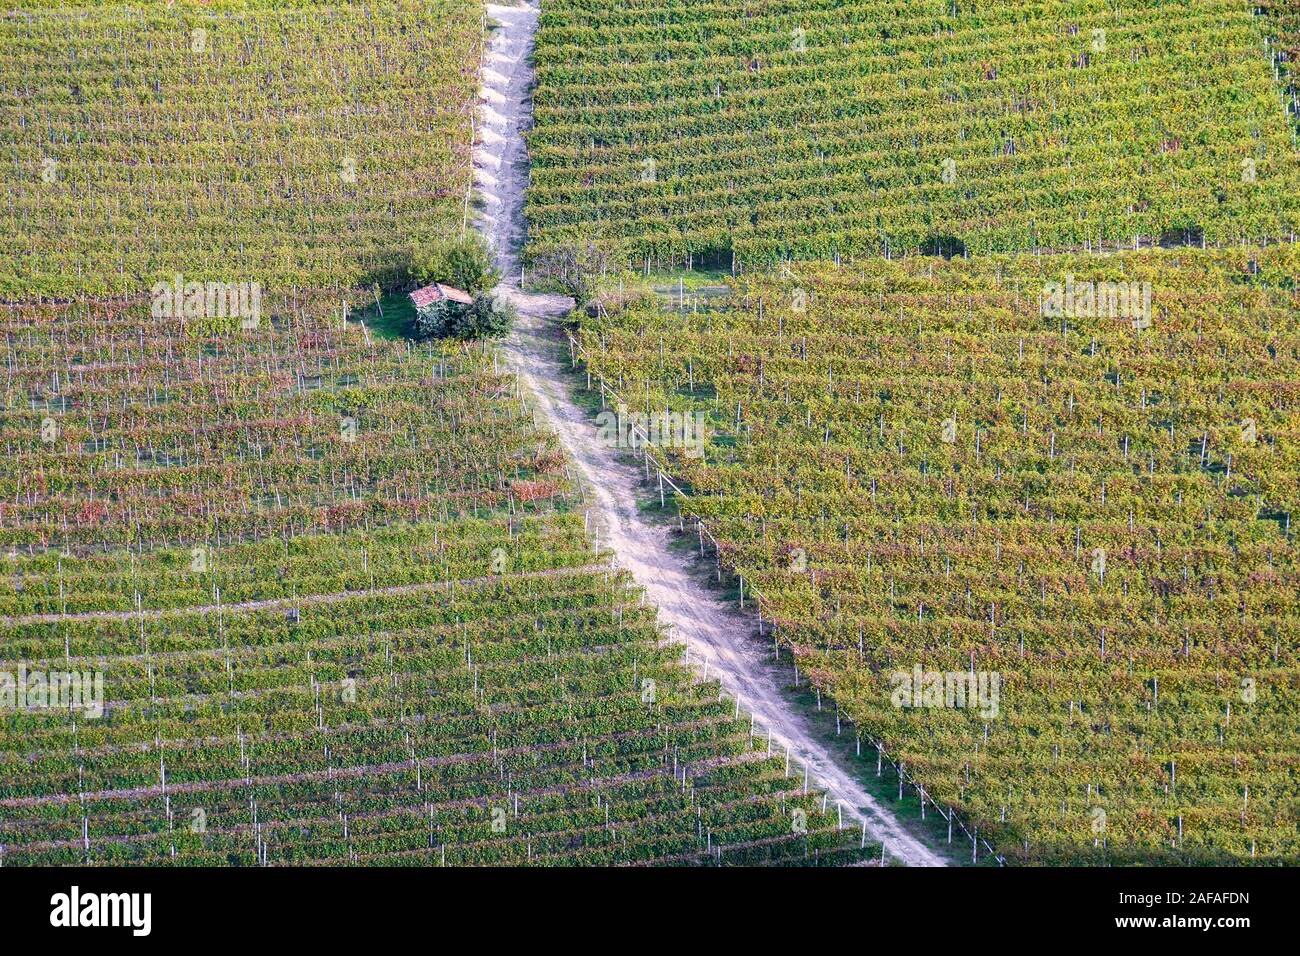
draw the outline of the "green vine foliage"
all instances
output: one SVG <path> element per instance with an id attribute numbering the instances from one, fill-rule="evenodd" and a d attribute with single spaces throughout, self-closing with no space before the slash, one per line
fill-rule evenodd
<path id="1" fill-rule="evenodd" d="M 464 230 L 471 185 L 471 117 L 476 101 L 482 10 L 477 0 L 387 0 L 383 3 L 181 2 L 174 4 L 39 4 L 0 21 L 0 62 L 9 79 L 5 121 L 0 126 L 0 175 L 10 193 L 0 230 L 0 298 L 130 295 L 179 273 L 198 281 L 260 282 L 268 292 L 398 283 L 407 275 L 415 247 Z"/>
<path id="2" fill-rule="evenodd" d="M 937 801 L 955 807 L 1009 860 L 1032 863 L 1295 863 L 1300 857 L 1296 788 L 1300 658 L 1294 515 L 1300 502 L 1300 345 L 1296 325 L 1300 252 L 1290 244 L 1266 249 L 971 258 L 792 264 L 782 273 L 735 279 L 728 299 L 624 298 L 582 319 L 581 337 L 590 370 L 645 411 L 703 412 L 714 437 L 701 458 L 673 448 L 663 450 L 687 495 L 677 502 L 719 540 L 722 564 L 805 671 Z M 998 706 L 917 706 L 892 694 L 915 667 L 926 673 L 999 677 Z M 1117 314 L 1084 293 L 1124 287 L 1136 293 Z"/>
<path id="3" fill-rule="evenodd" d="M 0 865 L 314 865 L 841 864 L 881 857 L 760 743 L 717 683 L 694 680 L 637 592 L 592 548 L 562 454 L 482 345 L 386 338 L 366 310 L 375 285 L 409 285 L 417 257 L 464 230 L 469 212 L 471 128 L 485 20 L 478 0 L 390 0 L 361 3 L 178 0 L 177 4 L 39 3 L 0 18 L 0 72 L 5 73 L 0 172 L 8 188 L 0 237 L 0 332 L 5 357 L 0 430 Z M 7 702 L 18 673 L 76 670 L 103 676 L 102 714 Z M 194 282 L 239 284 L 248 310 L 211 312 Z M 472 332 L 498 332 L 502 313 L 489 306 Z M 482 266 L 482 250 L 449 257 L 456 268 Z M 462 285 L 492 284 L 484 267 Z"/>
<path id="4" fill-rule="evenodd" d="M 546 5 L 539 34 L 536 127 L 529 140 L 534 170 L 528 200 L 531 257 L 542 262 L 560 249 L 593 241 L 634 267 L 695 266 L 749 268 L 793 258 L 904 254 L 918 251 L 954 254 L 1186 243 L 1221 245 L 1291 236 L 1297 229 L 1300 164 L 1286 110 L 1293 97 L 1273 69 L 1278 21 L 1234 0 L 1155 0 L 1118 7 L 1106 0 L 1057 0 L 1029 5 L 936 3 L 903 7 L 885 0 L 809 0 L 757 6 L 742 0 L 685 3 L 560 0 Z"/>

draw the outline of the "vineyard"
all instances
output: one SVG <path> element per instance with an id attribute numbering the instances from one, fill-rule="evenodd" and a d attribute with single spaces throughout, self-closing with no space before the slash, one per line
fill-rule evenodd
<path id="1" fill-rule="evenodd" d="M 695 546 L 713 539 L 728 583 L 805 674 L 936 803 L 954 807 L 1012 863 L 1286 863 L 1300 862 L 1297 714 L 1300 686 L 1294 515 L 1300 502 L 1300 343 L 1296 329 L 1300 253 L 1289 245 L 1225 252 L 1189 250 L 1070 255 L 809 263 L 735 280 L 726 300 L 609 295 L 581 321 L 577 352 L 598 388 L 615 392 L 636 411 L 704 411 L 713 436 L 702 458 L 662 448 Z M 919 706 L 898 684 L 931 673 L 998 679 L 1000 692 L 980 706 Z"/>
<path id="2" fill-rule="evenodd" d="M 257 281 L 282 293 L 297 288 L 343 288 L 388 279 L 409 261 L 413 245 L 464 227 L 470 199 L 470 146 L 482 30 L 482 6 L 475 0 L 390 0 L 377 4 L 223 0 L 180 3 L 41 3 L 0 18 L 0 109 L 0 177 L 6 184 L 6 205 L 0 213 L 0 298 L 129 294 L 178 272 L 199 280 Z"/>
<path id="3" fill-rule="evenodd" d="M 0 658 L 33 670 L 102 670 L 106 682 L 104 716 L 24 711 L 5 718 L 0 758 L 8 768 L 0 804 L 0 842 L 5 863 L 769 863 L 839 863 L 879 853 L 840 824 L 791 765 L 769 754 L 716 682 L 695 681 L 660 635 L 652 610 L 591 550 L 560 456 L 484 351 L 469 345 L 448 352 L 379 338 L 316 301 L 277 306 L 264 328 L 212 336 L 140 314 L 138 305 L 16 308 L 9 313 L 5 439 Z"/>
<path id="4" fill-rule="evenodd" d="M 97 721 L 27 715 L 9 721 L 0 758 L 6 766 L 0 832 L 5 863 L 370 864 L 833 863 L 868 854 L 779 763 L 752 749 L 749 729 L 711 684 L 692 684 L 674 649 L 661 644 L 652 616 L 616 576 L 583 561 L 582 523 L 555 520 L 525 525 L 408 529 L 379 536 L 296 539 L 282 555 L 230 555 L 242 575 L 272 577 L 301 565 L 278 605 L 193 608 L 106 617 L 74 616 L 5 624 L 0 640 L 6 659 L 104 668 L 110 690 L 107 713 Z M 318 582 L 331 556 L 387 544 L 398 567 L 414 552 L 477 548 L 476 574 L 489 570 L 488 547 L 508 548 L 521 564 L 545 563 L 547 575 L 503 574 L 434 591 L 439 573 L 431 567 L 407 593 L 355 590 L 331 599 L 287 597 L 300 581 Z M 165 557 L 137 562 L 133 583 L 147 595 L 178 575 Z M 32 587 L 54 589 L 54 571 L 32 575 Z M 61 593 L 76 596 L 76 573 L 58 581 Z M 388 582 L 387 565 L 376 565 L 376 589 Z"/>
<path id="5" fill-rule="evenodd" d="M 573 244 L 594 244 L 631 267 L 757 267 L 787 258 L 1108 248 L 1177 244 L 1222 245 L 1293 237 L 1297 227 L 1300 166 L 1294 144 L 1295 87 L 1280 71 L 1293 68 L 1294 15 L 1228 0 L 1154 0 L 1120 7 L 1102 0 L 1046 0 L 1030 3 L 901 5 L 880 0 L 799 0 L 771 5 L 739 0 L 634 0 L 616 5 L 590 0 L 556 0 L 545 5 L 538 40 L 536 129 L 529 135 L 533 167 L 527 210 L 531 257 L 538 262 Z"/>
<path id="6" fill-rule="evenodd" d="M 473 344 L 428 345 L 379 334 L 384 306 L 371 286 L 401 272 L 412 245 L 462 231 L 470 213 L 470 150 L 484 10 L 469 0 L 356 4 L 229 2 L 166 5 L 47 4 L 0 19 L 6 73 L 2 158 L 8 183 L 0 323 L 4 354 L 0 518 L 0 865 L 382 865 L 837 864 L 881 860 L 882 848 L 845 823 L 797 757 L 781 752 L 719 684 L 687 670 L 640 593 L 594 546 L 567 460 L 492 351 Z M 98 674 L 103 696 L 92 709 L 31 703 L 29 675 Z"/>
<path id="7" fill-rule="evenodd" d="M 158 547 L 195 542 L 214 544 L 356 527 L 387 519 L 422 520 L 503 508 L 516 509 L 555 495 L 563 461 L 553 442 L 518 424 L 530 414 L 517 402 L 495 401 L 511 387 L 493 372 L 491 359 L 474 351 L 424 354 L 405 341 L 382 341 L 346 315 L 343 303 L 320 294 L 269 305 L 258 328 L 214 336 L 187 318 L 152 318 L 149 301 L 13 306 L 4 314 L 3 332 L 8 348 L 3 434 L 7 464 L 1 472 L 3 539 L 13 544 Z"/>
<path id="8" fill-rule="evenodd" d="M 1276 71 L 1283 84 L 1284 100 L 1293 125 L 1300 127 L 1300 88 L 1297 84 L 1300 79 L 1297 74 L 1300 69 L 1300 8 L 1288 0 L 1268 0 L 1259 7 L 1271 20 L 1267 29 L 1272 38 L 1271 49 Z"/>
<path id="9" fill-rule="evenodd" d="M 0 15 L 0 443 L 0 866 L 540 865 L 1300 864 L 1300 571 L 1293 520 L 1300 512 L 1300 100 L 1300 9 L 1293 0 L 1044 0 L 902 4 L 876 0 L 550 0 L 499 7 L 476 0 L 46 0 Z M 501 345 L 415 335 L 416 284 L 429 302 L 489 309 Z M 593 434 L 585 413 L 597 407 L 682 429 L 681 445 Z M 65 700 L 69 674 L 94 694 Z"/>

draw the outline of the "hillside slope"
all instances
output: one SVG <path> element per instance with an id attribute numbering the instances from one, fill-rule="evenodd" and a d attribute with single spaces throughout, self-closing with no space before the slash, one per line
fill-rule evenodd
<path id="1" fill-rule="evenodd" d="M 528 209 L 532 258 L 542 260 L 567 243 L 594 241 L 637 269 L 669 266 L 756 267 L 784 258 L 1008 251 L 1276 239 L 1297 232 L 1300 164 L 1266 41 L 1286 24 L 1235 0 L 1149 0 L 1117 6 L 1105 0 L 916 4 L 874 0 L 795 0 L 758 4 L 745 0 L 556 1 L 547 3 L 538 40 L 537 128 L 531 139 L 534 169 Z"/>

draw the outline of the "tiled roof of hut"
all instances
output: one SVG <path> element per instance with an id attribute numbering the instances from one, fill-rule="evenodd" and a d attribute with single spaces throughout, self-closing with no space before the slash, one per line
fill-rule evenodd
<path id="1" fill-rule="evenodd" d="M 472 304 L 473 300 L 469 294 L 459 289 L 439 283 L 434 283 L 428 286 L 418 289 L 411 293 L 409 297 L 417 309 L 422 308 L 439 301 L 448 300 L 466 305 Z"/>

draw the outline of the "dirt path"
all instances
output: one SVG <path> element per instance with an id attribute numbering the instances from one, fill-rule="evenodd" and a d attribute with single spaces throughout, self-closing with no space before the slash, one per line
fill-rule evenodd
<path id="1" fill-rule="evenodd" d="M 811 779 L 843 805 L 845 817 L 865 825 L 869 837 L 883 843 L 890 858 L 912 865 L 943 866 L 945 861 L 904 829 L 890 811 L 879 804 L 827 750 L 781 693 L 787 675 L 777 672 L 768 646 L 755 637 L 753 622 L 719 601 L 696 581 L 689 564 L 669 551 L 668 531 L 642 520 L 636 507 L 642 474 L 600 441 L 586 413 L 570 400 L 559 340 L 561 333 L 557 322 L 573 305 L 568 298 L 525 294 L 518 289 L 518 249 L 524 238 L 523 193 L 528 181 L 527 156 L 521 133 L 531 126 L 529 56 L 538 18 L 538 0 L 518 6 L 488 5 L 488 16 L 502 26 L 494 32 L 484 71 L 481 144 L 475 150 L 477 178 L 488 202 L 480 226 L 492 245 L 504 276 L 503 293 L 520 309 L 520 322 L 503 349 L 535 405 L 558 435 L 586 485 L 593 528 L 601 543 L 613 551 L 618 565 L 629 570 L 675 636 L 685 642 L 689 662 L 717 677 L 754 719 L 764 737 L 770 730 L 774 754 L 789 750 L 792 760 L 807 767 Z"/>
<path id="2" fill-rule="evenodd" d="M 487 4 L 487 17 L 500 26 L 492 31 L 490 44 L 484 60 L 479 113 L 478 142 L 474 147 L 475 184 L 487 203 L 477 223 L 496 253 L 499 268 L 511 288 L 517 288 L 519 276 L 518 251 L 524 240 L 523 195 L 528 182 L 528 158 L 522 133 L 532 127 L 531 92 L 533 72 L 530 60 L 539 14 L 539 0 L 528 0 L 518 5 Z"/>

